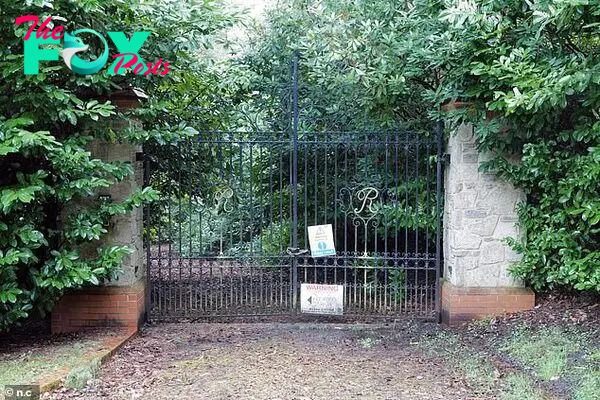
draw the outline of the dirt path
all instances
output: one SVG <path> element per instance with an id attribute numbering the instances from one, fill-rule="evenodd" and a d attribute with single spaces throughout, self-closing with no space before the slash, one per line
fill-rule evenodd
<path id="1" fill-rule="evenodd" d="M 476 399 L 462 381 L 459 374 L 438 358 L 424 355 L 417 344 L 423 331 L 438 329 L 432 324 L 402 322 L 392 326 L 314 324 L 165 324 L 144 329 L 140 335 L 121 350 L 101 371 L 100 379 L 82 392 L 63 389 L 52 394 L 51 399 L 146 399 L 286 399 L 310 400 L 355 399 Z"/>

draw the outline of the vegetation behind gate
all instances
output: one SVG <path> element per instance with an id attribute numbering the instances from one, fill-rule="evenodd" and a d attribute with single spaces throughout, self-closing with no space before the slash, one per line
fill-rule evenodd
<path id="1" fill-rule="evenodd" d="M 481 168 L 492 170 L 526 192 L 528 201 L 518 209 L 524 236 L 508 239 L 511 246 L 523 255 L 522 261 L 512 267 L 512 273 L 537 289 L 563 287 L 581 290 L 600 290 L 600 82 L 600 6 L 597 2 L 582 0 L 556 1 L 486 0 L 456 1 L 416 0 L 411 2 L 382 0 L 366 1 L 327 0 L 313 3 L 297 0 L 287 0 L 269 14 L 269 25 L 257 32 L 252 50 L 242 64 L 262 78 L 263 85 L 273 81 L 272 60 L 281 58 L 295 49 L 300 50 L 308 68 L 301 71 L 311 93 L 311 104 L 305 104 L 302 112 L 311 117 L 315 127 L 392 127 L 409 122 L 412 127 L 422 127 L 439 116 L 440 105 L 457 101 L 461 111 L 441 115 L 449 125 L 471 121 L 475 126 L 480 151 L 490 152 L 492 159 Z"/>

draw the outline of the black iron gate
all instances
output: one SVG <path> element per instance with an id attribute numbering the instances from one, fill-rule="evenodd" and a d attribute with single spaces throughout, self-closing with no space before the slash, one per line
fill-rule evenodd
<path id="1" fill-rule="evenodd" d="M 253 131 L 205 132 L 168 150 L 170 156 L 147 163 L 148 180 L 165 188 L 162 199 L 146 209 L 146 229 L 151 319 L 251 316 L 299 313 L 300 283 L 338 284 L 344 286 L 344 315 L 395 316 L 405 314 L 417 317 L 436 319 L 439 315 L 439 283 L 440 279 L 442 127 L 439 122 L 435 132 L 298 132 L 297 79 L 294 86 L 292 129 L 278 132 Z M 336 248 L 335 256 L 313 258 L 308 251 L 308 225 L 332 224 Z"/>

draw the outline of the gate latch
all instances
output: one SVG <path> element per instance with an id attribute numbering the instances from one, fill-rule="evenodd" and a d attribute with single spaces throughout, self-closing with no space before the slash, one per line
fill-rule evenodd
<path id="1" fill-rule="evenodd" d="M 289 247 L 287 249 L 287 254 L 291 255 L 289 256 L 297 257 L 309 253 L 309 251 L 310 250 L 297 248 Z"/>

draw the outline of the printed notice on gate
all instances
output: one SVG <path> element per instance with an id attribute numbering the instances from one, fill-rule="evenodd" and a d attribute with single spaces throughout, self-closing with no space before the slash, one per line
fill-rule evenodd
<path id="1" fill-rule="evenodd" d="M 343 315 L 344 285 L 301 284 L 301 312 L 311 314 L 336 315 Z"/>
<path id="2" fill-rule="evenodd" d="M 308 229 L 309 241 L 312 257 L 334 256 L 336 253 L 334 242 L 333 231 L 331 223 L 326 225 L 309 226 Z"/>

